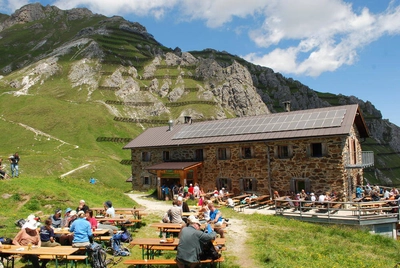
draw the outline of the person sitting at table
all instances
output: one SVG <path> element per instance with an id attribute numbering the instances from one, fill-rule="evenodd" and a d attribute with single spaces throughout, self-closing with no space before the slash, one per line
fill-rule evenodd
<path id="1" fill-rule="evenodd" d="M 60 243 L 57 243 L 55 239 L 54 229 L 52 227 L 52 219 L 49 218 L 45 220 L 45 225 L 40 228 L 40 232 L 41 246 L 44 247 L 53 247 L 60 246 Z"/>
<path id="2" fill-rule="evenodd" d="M 172 203 L 173 207 L 169 209 L 167 213 L 168 213 L 170 220 L 171 223 L 176 223 L 183 224 L 184 222 L 183 218 L 182 217 L 182 210 L 177 204 L 178 201 L 176 200 L 175 199 Z"/>
<path id="3" fill-rule="evenodd" d="M 72 210 L 71 208 L 67 208 L 65 211 L 64 216 L 62 220 L 61 225 L 62 229 L 64 227 L 68 227 L 69 218 L 71 217 L 70 214 Z"/>
<path id="4" fill-rule="evenodd" d="M 198 201 L 197 206 L 202 206 L 204 202 L 205 201 L 204 196 L 200 196 Z"/>
<path id="5" fill-rule="evenodd" d="M 86 211 L 85 215 L 86 219 L 91 225 L 92 230 L 93 230 L 97 229 L 98 223 L 95 217 L 93 217 L 93 211 L 89 209 L 89 210 Z"/>
<path id="6" fill-rule="evenodd" d="M 112 224 L 114 223 L 111 219 L 110 221 L 99 223 L 98 224 L 98 228 L 104 229 L 108 229 L 109 231 L 109 235 L 113 237 L 114 231 L 118 231 L 118 228 Z M 113 206 L 111 201 L 106 201 L 104 204 L 105 212 L 105 216 L 107 217 L 114 218 L 115 216 L 115 210 Z"/>
<path id="7" fill-rule="evenodd" d="M 73 235 L 74 234 L 62 234 L 59 238 L 59 243 L 62 245 L 72 245 Z M 72 224 L 77 218 L 77 214 L 76 210 L 72 210 L 71 212 L 70 210 L 69 216 L 65 223 L 64 227 L 70 228 Z"/>
<path id="8" fill-rule="evenodd" d="M 314 193 L 312 192 L 310 195 L 310 201 L 311 201 L 313 206 L 314 206 L 316 201 L 316 197 Z"/>
<path id="9" fill-rule="evenodd" d="M 308 198 L 308 196 L 304 189 L 302 189 L 300 193 L 300 199 L 303 200 L 307 200 Z"/>
<path id="10" fill-rule="evenodd" d="M 212 231 L 212 230 L 209 224 L 206 225 L 207 232 L 203 232 L 200 228 L 201 225 L 198 219 L 196 219 L 193 215 L 188 218 L 189 226 L 183 228 L 179 235 L 179 243 L 177 249 L 177 254 L 176 258 L 178 267 L 183 268 L 187 267 L 193 268 L 197 267 L 200 260 L 200 256 L 199 255 L 202 250 L 202 244 L 212 241 L 216 238 L 216 233 Z"/>
<path id="11" fill-rule="evenodd" d="M 82 211 L 86 212 L 89 208 L 86 204 L 85 200 L 80 200 L 78 207 L 77 206 L 76 211 L 77 213 L 82 210 Z"/>
<path id="12" fill-rule="evenodd" d="M 275 199 L 279 199 L 280 197 L 279 193 L 277 192 L 279 191 L 274 191 L 273 196 L 274 201 Z"/>
<path id="13" fill-rule="evenodd" d="M 12 244 L 18 246 L 35 246 L 40 247 L 41 245 L 41 241 L 39 233 L 37 229 L 38 227 L 36 220 L 30 220 L 24 224 L 24 228 L 21 229 L 14 238 Z M 32 264 L 34 268 L 45 268 L 47 263 L 50 260 L 44 260 L 42 261 L 42 265 L 40 265 L 38 256 L 33 254 L 25 254 L 24 257 L 29 260 Z"/>
<path id="14" fill-rule="evenodd" d="M 62 210 L 60 209 L 56 209 L 54 214 L 50 216 L 51 222 L 51 227 L 54 228 L 61 228 L 62 226 L 62 219 L 61 214 Z M 59 234 L 58 233 L 55 237 L 57 242 L 58 242 L 61 235 Z"/>
<path id="15" fill-rule="evenodd" d="M 214 225 L 214 231 L 219 234 L 221 238 L 224 238 L 224 231 L 222 227 L 221 229 L 223 222 L 224 224 L 224 219 L 223 219 L 221 211 L 215 208 L 214 204 L 211 201 L 208 205 L 208 207 L 210 210 L 210 218 L 209 223 L 215 224 Z"/>
<path id="16" fill-rule="evenodd" d="M 71 232 L 73 232 L 74 236 L 72 242 L 72 247 L 84 247 L 90 244 L 93 238 L 93 235 L 90 223 L 85 219 L 85 212 L 83 211 L 79 211 L 77 215 L 78 217 L 72 224 L 69 230 Z"/>

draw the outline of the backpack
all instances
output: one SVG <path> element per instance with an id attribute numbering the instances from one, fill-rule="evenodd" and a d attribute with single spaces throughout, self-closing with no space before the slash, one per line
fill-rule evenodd
<path id="1" fill-rule="evenodd" d="M 95 242 L 93 242 L 93 243 L 87 246 L 86 247 L 86 251 L 92 268 L 105 268 L 107 267 L 106 260 L 106 252 L 102 247 L 101 245 Z"/>
<path id="2" fill-rule="evenodd" d="M 221 256 L 221 255 L 216 249 L 216 248 L 211 241 L 207 241 L 209 242 L 202 243 L 201 247 L 202 249 L 201 253 L 199 255 L 199 259 L 202 260 L 209 260 L 207 259 L 215 260 L 220 258 Z"/>
<path id="3" fill-rule="evenodd" d="M 114 234 L 110 240 L 110 242 L 114 256 L 129 256 L 130 254 L 130 250 L 124 246 L 123 246 L 121 241 L 123 233 L 116 233 L 118 234 Z"/>

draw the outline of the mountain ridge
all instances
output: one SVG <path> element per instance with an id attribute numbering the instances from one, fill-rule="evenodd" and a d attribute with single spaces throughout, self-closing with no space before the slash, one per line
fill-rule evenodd
<path id="1" fill-rule="evenodd" d="M 195 120 L 212 120 L 240 116 L 245 116 L 284 111 L 283 102 L 290 101 L 292 110 L 297 110 L 356 103 L 360 105 L 373 138 L 365 148 L 376 150 L 376 146 L 386 146 L 382 154 L 391 154 L 393 158 L 390 162 L 396 163 L 400 149 L 400 141 L 399 128 L 388 120 L 382 120 L 382 115 L 370 101 L 364 101 L 354 96 L 337 95 L 315 91 L 298 81 L 285 77 L 269 68 L 255 65 L 227 52 L 210 49 L 199 51 L 182 52 L 178 47 L 173 49 L 162 46 L 139 22 L 130 22 L 118 16 L 108 18 L 102 15 L 94 14 L 86 8 L 78 8 L 64 11 L 52 6 L 44 7 L 37 3 L 23 6 L 10 16 L 0 14 L 0 47 L 1 94 L 33 96 L 43 94 L 68 102 L 81 103 L 85 102 L 98 104 L 115 118 L 130 120 L 139 125 L 132 128 L 133 133 L 152 126 L 144 121 L 151 122 L 173 119 L 179 124 L 185 115 L 189 115 Z M 397 166 L 387 166 L 387 156 L 376 159 L 377 168 L 365 173 L 368 179 L 386 183 L 397 183 Z"/>

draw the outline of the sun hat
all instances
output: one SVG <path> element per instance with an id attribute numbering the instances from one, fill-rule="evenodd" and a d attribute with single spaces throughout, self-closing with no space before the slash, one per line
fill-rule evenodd
<path id="1" fill-rule="evenodd" d="M 312 196 L 314 196 L 314 193 L 309 194 Z"/>
<path id="2" fill-rule="evenodd" d="M 81 199 L 83 200 L 80 200 L 80 203 L 85 203 L 85 200 Z"/>
<path id="3" fill-rule="evenodd" d="M 55 214 L 61 214 L 62 210 L 60 209 L 56 209 L 55 212 Z"/>
<path id="4" fill-rule="evenodd" d="M 71 208 L 67 208 L 65 211 L 65 213 L 71 212 L 73 210 Z"/>
<path id="5" fill-rule="evenodd" d="M 77 214 L 76 210 L 72 210 L 70 213 L 70 217 L 71 216 L 77 215 Z"/>
<path id="6" fill-rule="evenodd" d="M 177 199 L 179 201 L 183 201 L 183 199 L 180 195 Z"/>
<path id="7" fill-rule="evenodd" d="M 191 224 L 195 223 L 199 225 L 200 227 L 201 224 L 197 218 L 193 215 L 190 215 L 188 218 L 188 219 Z"/>
<path id="8" fill-rule="evenodd" d="M 39 226 L 37 221 L 35 220 L 31 220 L 29 221 L 28 221 L 24 224 L 22 228 L 25 228 L 33 230 L 37 229 L 38 227 Z"/>
<path id="9" fill-rule="evenodd" d="M 78 217 L 80 217 L 80 215 L 85 215 L 85 212 L 81 210 L 77 213 Z"/>

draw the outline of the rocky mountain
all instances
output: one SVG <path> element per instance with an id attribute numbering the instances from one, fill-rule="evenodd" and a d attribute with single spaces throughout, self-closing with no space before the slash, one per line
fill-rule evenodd
<path id="1" fill-rule="evenodd" d="M 380 111 L 376 109 L 372 103 L 353 96 L 337 95 L 315 91 L 298 81 L 285 77 L 269 68 L 255 65 L 229 53 L 208 49 L 201 51 L 182 52 L 179 48 L 168 48 L 159 43 L 140 23 L 127 21 L 121 17 L 106 17 L 82 8 L 67 10 L 61 10 L 53 6 L 43 6 L 37 3 L 27 5 L 17 10 L 11 16 L 0 14 L 0 85 L 1 93 L 16 97 L 24 95 L 40 95 L 47 90 L 52 91 L 53 97 L 72 102 L 72 94 L 84 95 L 84 101 L 100 103 L 117 122 L 133 122 L 132 128 L 143 129 L 151 125 L 164 124 L 171 118 L 177 123 L 182 123 L 185 115 L 190 115 L 193 120 L 210 120 L 241 116 L 257 115 L 284 111 L 283 102 L 290 101 L 292 110 L 296 110 L 354 103 L 359 103 L 372 136 L 363 145 L 364 150 L 372 150 L 376 152 L 376 167 L 366 171 L 366 176 L 369 181 L 384 184 L 399 184 L 398 176 L 400 144 L 399 127 L 382 118 Z"/>

